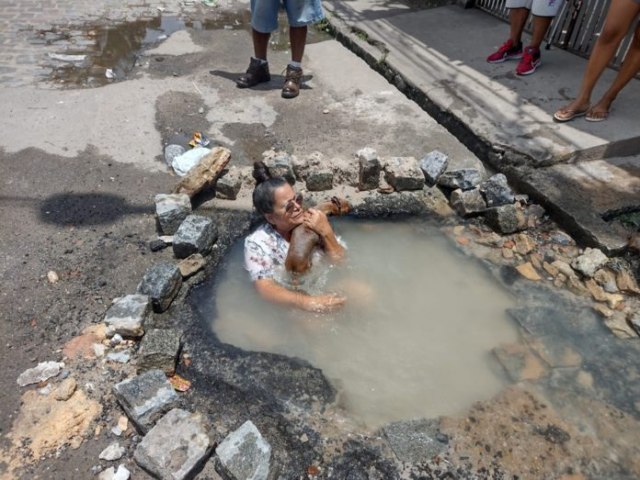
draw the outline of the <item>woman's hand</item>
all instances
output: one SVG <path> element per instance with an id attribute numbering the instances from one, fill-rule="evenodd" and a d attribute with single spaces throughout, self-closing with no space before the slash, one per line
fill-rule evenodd
<path id="1" fill-rule="evenodd" d="M 346 301 L 346 297 L 336 294 L 329 294 L 314 296 L 310 296 L 304 293 L 290 290 L 277 283 L 272 279 L 259 279 L 254 282 L 256 288 L 261 297 L 267 300 L 278 304 L 300 308 L 304 310 L 321 313 L 329 312 L 340 308 Z"/>
<path id="2" fill-rule="evenodd" d="M 324 294 L 326 295 L 310 296 L 306 297 L 303 308 L 306 310 L 319 313 L 325 313 L 333 311 L 343 306 L 346 301 L 346 297 L 336 294 Z"/>
<path id="3" fill-rule="evenodd" d="M 312 230 L 323 238 L 333 235 L 333 230 L 325 213 L 319 210 L 311 208 L 305 212 L 303 221 L 304 225 Z"/>
<path id="4" fill-rule="evenodd" d="M 327 254 L 329 259 L 334 263 L 341 261 L 344 257 L 344 249 L 337 239 L 330 223 L 325 213 L 316 209 L 310 209 L 305 212 L 303 224 L 312 230 L 320 236 L 323 250 Z"/>

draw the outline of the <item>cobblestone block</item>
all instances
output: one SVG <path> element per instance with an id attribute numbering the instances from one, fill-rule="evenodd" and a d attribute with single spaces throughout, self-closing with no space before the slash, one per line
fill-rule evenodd
<path id="1" fill-rule="evenodd" d="M 267 480 L 270 467 L 271 447 L 262 436 L 260 432 L 251 421 L 246 421 L 243 425 L 224 439 L 216 449 L 217 459 L 222 470 L 226 473 L 228 477 L 237 480 L 246 479 Z"/>
<path id="2" fill-rule="evenodd" d="M 263 161 L 269 173 L 273 177 L 281 176 L 285 178 L 292 186 L 295 182 L 295 176 L 292 163 L 291 158 L 286 152 L 277 152 L 270 150 L 263 153 Z"/>
<path id="3" fill-rule="evenodd" d="M 229 200 L 235 200 L 242 186 L 242 177 L 240 171 L 235 167 L 231 167 L 228 172 L 227 172 L 217 180 L 215 188 L 216 193 L 216 197 Z"/>
<path id="4" fill-rule="evenodd" d="M 307 174 L 306 183 L 307 190 L 312 191 L 322 191 L 331 190 L 333 187 L 333 171 L 329 169 L 323 169 L 319 170 L 315 170 L 311 171 Z"/>
<path id="5" fill-rule="evenodd" d="M 117 334 L 123 337 L 141 337 L 144 333 L 144 323 L 151 317 L 152 313 L 150 298 L 146 295 L 138 294 L 133 294 L 117 299 L 107 312 L 104 319 L 106 326 L 105 335 L 110 338 Z"/>
<path id="6" fill-rule="evenodd" d="M 487 209 L 485 216 L 488 225 L 500 234 L 508 234 L 517 232 L 517 231 L 526 229 L 526 219 L 522 210 L 518 208 L 515 204 L 511 204 Z"/>
<path id="7" fill-rule="evenodd" d="M 114 395 L 130 419 L 141 432 L 145 433 L 149 431 L 160 417 L 166 412 L 177 405 L 179 398 L 164 373 L 160 370 L 151 370 L 135 377 L 122 381 L 113 387 Z"/>
<path id="8" fill-rule="evenodd" d="M 467 216 L 483 212 L 487 206 L 485 201 L 479 189 L 466 190 L 458 189 L 453 191 L 450 199 L 451 205 L 458 214 L 462 216 Z"/>
<path id="9" fill-rule="evenodd" d="M 163 312 L 168 308 L 182 285 L 182 276 L 177 266 L 169 263 L 159 263 L 152 266 L 146 271 L 141 283 L 138 287 L 138 293 L 149 296 L 152 302 L 153 310 L 157 312 Z"/>
<path id="10" fill-rule="evenodd" d="M 209 455 L 213 447 L 213 443 L 210 433 L 211 427 L 202 414 L 193 413 L 180 409 L 173 409 L 158 421 L 136 448 L 134 458 L 139 465 L 159 479 L 182 480 L 188 478 L 193 478 L 191 474 Z"/>
<path id="11" fill-rule="evenodd" d="M 207 217 L 195 215 L 190 215 L 183 222 L 174 236 L 173 243 L 173 249 L 174 253 L 177 258 L 185 258 L 195 253 L 200 253 L 205 256 L 210 252 L 213 245 L 216 241 L 218 236 L 217 228 L 213 220 Z"/>
<path id="12" fill-rule="evenodd" d="M 175 372 L 176 364 L 181 346 L 181 333 L 175 330 L 167 329 L 151 329 L 146 333 L 141 342 L 138 354 L 138 372 L 157 369 L 161 370 L 168 375 L 173 375 Z"/>
<path id="13" fill-rule="evenodd" d="M 463 169 L 445 172 L 439 177 L 438 182 L 439 185 L 447 188 L 454 189 L 459 188 L 463 190 L 469 190 L 479 185 L 482 181 L 482 173 L 479 169 L 472 168 Z"/>
<path id="14" fill-rule="evenodd" d="M 413 157 L 392 157 L 385 165 L 385 180 L 397 191 L 420 190 L 425 186 L 425 178 L 423 173 L 418 164 L 417 160 Z"/>
<path id="15" fill-rule="evenodd" d="M 381 168 L 381 164 L 377 153 L 373 148 L 365 147 L 357 152 L 356 156 L 357 156 L 359 168 L 358 187 L 361 190 L 370 190 L 378 188 L 379 184 Z"/>
<path id="16" fill-rule="evenodd" d="M 419 164 L 425 178 L 425 183 L 430 187 L 435 186 L 440 176 L 445 172 L 448 165 L 448 156 L 440 151 L 434 150 L 421 159 Z"/>
<path id="17" fill-rule="evenodd" d="M 173 235 L 178 229 L 182 223 L 192 211 L 192 207 L 190 197 L 185 194 L 159 194 L 155 196 L 156 214 L 161 230 L 164 235 Z"/>

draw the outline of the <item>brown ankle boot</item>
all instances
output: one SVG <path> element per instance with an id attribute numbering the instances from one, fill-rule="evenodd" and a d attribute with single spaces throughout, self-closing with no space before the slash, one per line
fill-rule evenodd
<path id="1" fill-rule="evenodd" d="M 250 61 L 250 64 L 245 74 L 239 77 L 236 82 L 239 88 L 247 88 L 252 87 L 260 83 L 267 82 L 271 80 L 268 64 L 252 57 Z"/>
<path id="2" fill-rule="evenodd" d="M 288 99 L 298 97 L 300 88 L 302 82 L 302 78 L 303 72 L 302 68 L 298 68 L 288 65 L 286 69 L 285 80 L 284 85 L 282 89 L 282 97 Z"/>

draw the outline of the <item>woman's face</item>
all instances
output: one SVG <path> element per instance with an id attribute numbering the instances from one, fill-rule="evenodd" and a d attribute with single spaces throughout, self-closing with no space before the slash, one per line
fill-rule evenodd
<path id="1" fill-rule="evenodd" d="M 274 226 L 276 230 L 282 233 L 289 232 L 299 225 L 303 223 L 303 210 L 301 204 L 301 199 L 289 184 L 285 184 L 274 191 L 274 203 L 273 212 L 265 215 L 266 220 Z"/>

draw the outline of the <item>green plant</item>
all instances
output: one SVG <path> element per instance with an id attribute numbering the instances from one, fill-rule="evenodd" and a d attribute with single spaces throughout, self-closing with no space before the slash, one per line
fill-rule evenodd
<path id="1" fill-rule="evenodd" d="M 327 33 L 331 33 L 332 28 L 327 18 L 323 18 L 319 23 L 314 24 L 314 28 L 319 31 L 322 31 Z"/>
<path id="2" fill-rule="evenodd" d="M 368 41 L 368 35 L 365 31 L 355 27 L 351 27 L 351 32 L 359 39 L 366 42 Z"/>

